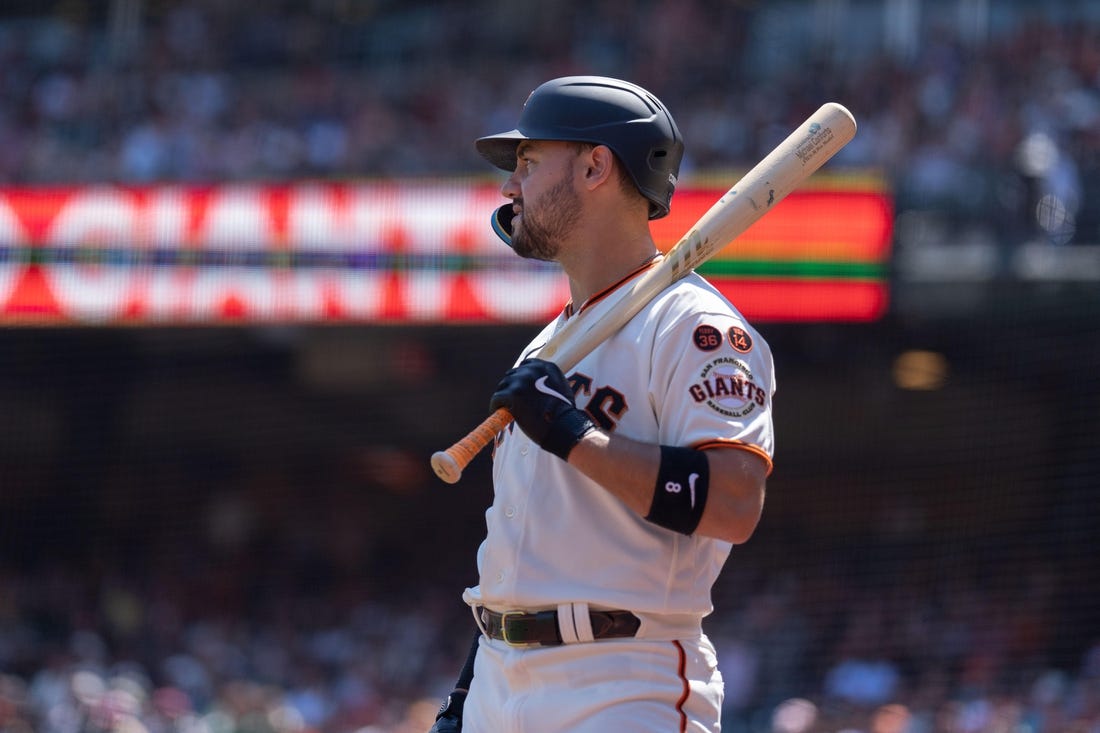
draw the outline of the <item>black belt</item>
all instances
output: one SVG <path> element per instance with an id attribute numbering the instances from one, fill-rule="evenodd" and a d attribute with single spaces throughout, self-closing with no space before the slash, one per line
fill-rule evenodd
<path id="1" fill-rule="evenodd" d="M 563 644 L 556 609 L 532 613 L 513 611 L 500 613 L 481 607 L 479 611 L 486 635 L 494 639 L 502 640 L 512 645 L 522 646 L 527 645 L 554 646 Z M 640 619 L 629 611 L 614 610 L 610 611 L 589 611 L 594 639 L 627 638 L 634 637 L 640 625 Z"/>

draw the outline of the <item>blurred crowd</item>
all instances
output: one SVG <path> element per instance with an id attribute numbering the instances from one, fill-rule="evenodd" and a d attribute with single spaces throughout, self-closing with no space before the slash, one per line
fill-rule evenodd
<path id="1" fill-rule="evenodd" d="M 1100 188 L 1100 20 L 1079 3 L 992 3 L 982 33 L 955 28 L 960 2 L 923 2 L 924 16 L 886 20 L 886 5 L 810 2 L 791 7 L 699 0 L 671 3 L 603 2 L 550 4 L 496 2 L 362 3 L 327 0 L 266 2 L 261 13 L 249 3 L 190 0 L 172 2 L 118 0 L 112 3 L 59 3 L 53 15 L 0 17 L 0 181 L 8 183 L 203 181 L 486 173 L 470 142 L 478 136 L 512 126 L 526 93 L 548 77 L 573 73 L 599 73 L 635 79 L 667 101 L 688 140 L 684 171 L 739 169 L 757 161 L 824 100 L 845 102 L 860 122 L 860 133 L 832 165 L 877 169 L 887 175 L 903 207 L 943 210 L 963 234 L 978 228 L 988 236 L 1100 243 L 1100 213 L 1085 204 Z M 922 29 L 905 43 L 886 31 L 909 20 Z"/>

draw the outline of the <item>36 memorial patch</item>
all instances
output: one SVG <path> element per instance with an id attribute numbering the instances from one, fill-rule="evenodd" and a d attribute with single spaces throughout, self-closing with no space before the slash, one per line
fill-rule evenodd
<path id="1" fill-rule="evenodd" d="M 722 335 L 719 329 L 713 326 L 703 324 L 697 327 L 693 333 L 693 341 L 696 347 L 705 352 L 713 351 L 719 348 L 722 344 Z"/>
<path id="2" fill-rule="evenodd" d="M 765 390 L 755 383 L 753 373 L 745 363 L 737 359 L 726 357 L 719 357 L 710 362 L 702 369 L 698 381 L 689 387 L 689 393 L 694 403 L 703 404 L 728 417 L 741 418 L 766 404 L 767 394 Z"/>

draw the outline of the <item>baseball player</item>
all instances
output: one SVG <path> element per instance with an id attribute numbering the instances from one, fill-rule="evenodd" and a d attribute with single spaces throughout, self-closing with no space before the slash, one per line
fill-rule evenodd
<path id="1" fill-rule="evenodd" d="M 501 191 L 510 202 L 494 213 L 493 228 L 520 256 L 558 262 L 569 279 L 571 302 L 521 353 L 490 399 L 490 409 L 507 407 L 515 421 L 495 439 L 493 462 L 494 501 L 486 513 L 487 534 L 476 556 L 480 582 L 463 593 L 479 628 L 469 658 L 432 731 L 478 733 L 575 733 L 719 731 L 723 686 L 713 646 L 702 630 L 701 621 L 712 610 L 711 589 L 733 545 L 747 541 L 760 518 L 773 448 L 771 405 L 775 386 L 770 349 L 762 337 L 718 291 L 695 272 L 669 286 L 614 335 L 565 373 L 538 354 L 543 343 L 571 319 L 599 318 L 660 256 L 647 223 L 668 213 L 684 148 L 680 134 L 664 104 L 640 86 L 611 78 L 582 76 L 549 80 L 529 94 L 516 129 L 476 140 L 477 149 L 490 163 L 511 173 Z"/>

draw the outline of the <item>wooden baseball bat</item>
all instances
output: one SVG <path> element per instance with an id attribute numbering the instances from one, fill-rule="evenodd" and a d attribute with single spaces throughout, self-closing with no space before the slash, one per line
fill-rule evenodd
<path id="1" fill-rule="evenodd" d="M 634 281 L 612 309 L 601 318 L 590 322 L 582 317 L 572 319 L 548 341 L 537 355 L 541 358 L 553 361 L 564 371 L 571 369 L 586 355 L 621 328 L 655 296 L 723 249 L 818 169 L 854 137 L 857 127 L 855 119 L 845 107 L 834 102 L 824 104 L 725 193 L 667 253 L 661 262 Z M 496 411 L 471 432 L 448 449 L 433 454 L 431 464 L 437 475 L 448 484 L 458 482 L 463 470 L 513 419 L 505 407 Z"/>

